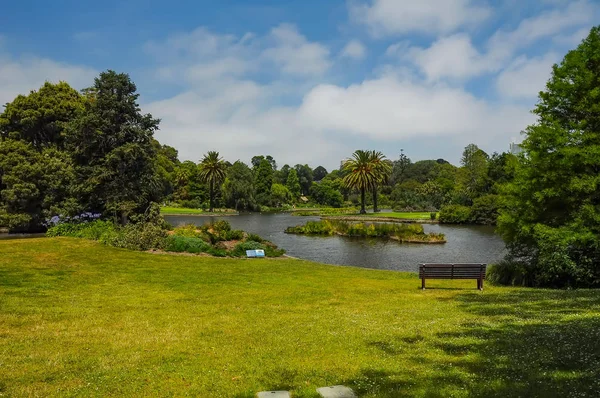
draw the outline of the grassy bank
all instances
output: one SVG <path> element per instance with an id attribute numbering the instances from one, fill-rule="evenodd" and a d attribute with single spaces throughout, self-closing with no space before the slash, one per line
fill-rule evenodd
<path id="1" fill-rule="evenodd" d="M 422 292 L 414 274 L 330 266 L 290 259 L 239 260 L 159 255 L 117 249 L 80 239 L 52 238 L 0 242 L 0 394 L 7 396 L 159 396 L 252 397 L 256 391 L 268 389 L 291 389 L 297 397 L 315 397 L 315 387 L 336 384 L 352 385 L 363 397 L 506 397 L 529 396 L 535 397 L 597 396 L 600 389 L 600 293 L 596 291 L 556 291 L 491 287 L 477 293 L 474 281 L 430 281 L 431 289 Z"/>
<path id="2" fill-rule="evenodd" d="M 221 216 L 226 215 L 234 215 L 238 213 L 233 210 L 226 209 L 222 210 L 218 210 L 211 212 L 205 211 L 201 209 L 184 208 L 172 207 L 161 207 L 161 214 L 164 215 L 207 215 L 205 216 L 217 215 Z"/>
<path id="3" fill-rule="evenodd" d="M 351 218 L 361 217 L 367 219 L 386 219 L 409 220 L 431 220 L 431 212 L 383 212 L 377 213 L 369 212 L 366 214 L 360 214 L 357 209 L 352 208 L 336 209 L 327 209 L 303 209 L 294 211 L 293 214 L 300 216 L 319 216 L 331 218 L 338 218 L 336 217 L 344 218 L 353 217 Z"/>

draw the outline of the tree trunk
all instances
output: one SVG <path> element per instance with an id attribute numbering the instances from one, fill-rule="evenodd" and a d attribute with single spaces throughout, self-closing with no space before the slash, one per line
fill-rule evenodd
<path id="1" fill-rule="evenodd" d="M 365 187 L 361 188 L 361 207 L 360 214 L 366 214 L 365 203 Z"/>
<path id="2" fill-rule="evenodd" d="M 213 190 L 213 182 L 211 179 L 209 186 L 209 212 L 213 212 L 214 211 L 213 196 L 214 195 Z"/>
<path id="3" fill-rule="evenodd" d="M 377 200 L 377 185 L 375 184 L 373 184 L 373 209 L 374 213 L 375 213 L 379 212 Z"/>

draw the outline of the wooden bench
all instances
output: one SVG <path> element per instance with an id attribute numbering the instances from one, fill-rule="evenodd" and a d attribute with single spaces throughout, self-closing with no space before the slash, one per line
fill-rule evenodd
<path id="1" fill-rule="evenodd" d="M 419 277 L 422 281 L 422 289 L 425 289 L 425 279 L 477 279 L 477 288 L 482 291 L 486 269 L 486 264 L 472 263 L 460 264 L 419 264 Z"/>

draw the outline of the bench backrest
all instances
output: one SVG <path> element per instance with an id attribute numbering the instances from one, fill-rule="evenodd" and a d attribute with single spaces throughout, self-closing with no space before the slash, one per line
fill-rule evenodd
<path id="1" fill-rule="evenodd" d="M 419 264 L 419 278 L 432 279 L 481 279 L 485 278 L 486 264 L 474 263 L 458 263 L 434 264 L 428 263 L 428 264 Z"/>

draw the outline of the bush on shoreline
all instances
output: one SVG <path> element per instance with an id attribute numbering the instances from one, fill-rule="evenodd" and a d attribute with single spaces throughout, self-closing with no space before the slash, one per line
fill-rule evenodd
<path id="1" fill-rule="evenodd" d="M 203 253 L 219 257 L 245 257 L 246 250 L 263 249 L 267 257 L 281 257 L 286 251 L 254 234 L 247 234 L 240 230 L 233 230 L 227 221 L 220 221 L 202 226 L 188 225 L 178 227 L 170 231 L 166 223 L 154 222 L 144 219 L 137 223 L 132 223 L 125 226 L 119 226 L 109 221 L 100 220 L 78 223 L 62 223 L 50 228 L 47 233 L 48 237 L 65 236 L 95 240 L 110 246 L 140 251 L 155 250 L 163 250 L 167 252 L 196 254 Z"/>

